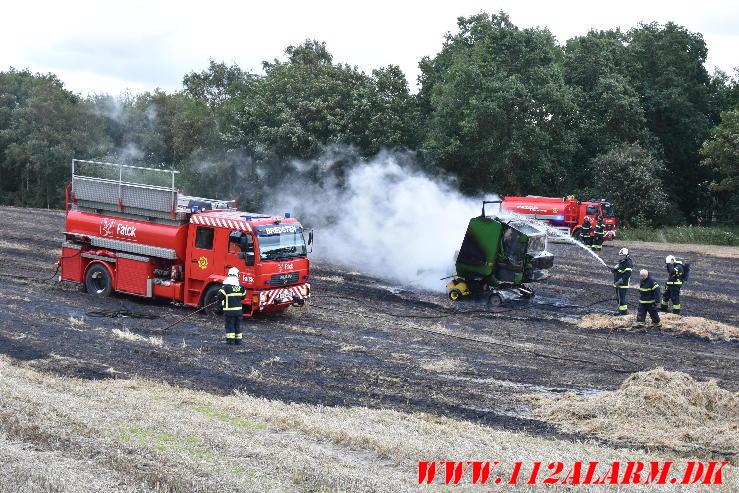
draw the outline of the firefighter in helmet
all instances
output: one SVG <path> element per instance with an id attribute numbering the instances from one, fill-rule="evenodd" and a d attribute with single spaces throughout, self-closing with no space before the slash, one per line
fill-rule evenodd
<path id="1" fill-rule="evenodd" d="M 238 281 L 239 271 L 236 267 L 231 267 L 228 271 L 228 275 L 219 291 L 217 296 L 223 307 L 226 333 L 226 343 L 239 345 L 242 344 L 242 333 L 240 323 L 242 316 L 242 302 L 246 293 L 244 286 Z"/>
<path id="2" fill-rule="evenodd" d="M 613 285 L 616 290 L 618 305 L 618 311 L 614 314 L 620 316 L 627 315 L 628 311 L 627 300 L 626 300 L 629 287 L 629 282 L 633 267 L 633 262 L 629 255 L 629 251 L 626 247 L 619 250 L 619 263 L 610 269 L 614 277 L 614 281 Z"/>
<path id="3" fill-rule="evenodd" d="M 680 292 L 685 274 L 684 266 L 677 261 L 673 255 L 668 255 L 665 259 L 668 276 L 666 287 L 661 303 L 661 311 L 668 311 L 668 304 L 671 299 L 673 307 L 673 313 L 680 314 L 681 310 L 680 296 Z"/>
<path id="4" fill-rule="evenodd" d="M 592 239 L 591 235 L 592 231 L 592 226 L 590 220 L 586 216 L 580 229 L 580 234 L 581 240 L 584 244 L 588 246 L 592 246 Z"/>
<path id="5" fill-rule="evenodd" d="M 598 253 L 602 252 L 602 247 L 606 231 L 605 224 L 602 217 L 599 217 L 597 221 L 596 225 L 594 229 L 594 233 L 592 245 L 592 249 Z"/>
<path id="6" fill-rule="evenodd" d="M 660 286 L 649 274 L 648 270 L 642 269 L 640 273 L 641 282 L 639 287 L 640 293 L 640 297 L 638 311 L 636 321 L 636 327 L 641 328 L 645 326 L 646 318 L 646 314 L 649 313 L 652 322 L 655 327 L 662 327 L 657 307 L 657 304 L 660 299 Z"/>

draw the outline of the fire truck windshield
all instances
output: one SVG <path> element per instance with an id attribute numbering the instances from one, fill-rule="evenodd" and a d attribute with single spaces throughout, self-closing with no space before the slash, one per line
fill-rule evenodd
<path id="1" fill-rule="evenodd" d="M 611 218 L 615 216 L 614 215 L 613 206 L 610 204 L 603 203 L 602 202 L 601 207 L 603 213 L 603 217 L 607 218 Z"/>
<path id="2" fill-rule="evenodd" d="M 298 257 L 304 257 L 308 254 L 300 225 L 294 224 L 259 226 L 254 228 L 258 238 L 260 254 L 260 259 L 263 261 L 288 259 Z"/>

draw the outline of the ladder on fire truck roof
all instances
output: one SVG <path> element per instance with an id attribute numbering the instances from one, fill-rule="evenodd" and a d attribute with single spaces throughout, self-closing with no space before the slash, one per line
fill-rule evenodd
<path id="1" fill-rule="evenodd" d="M 186 222 L 195 208 L 202 210 L 213 209 L 231 209 L 235 207 L 234 202 L 188 196 L 179 193 L 175 186 L 175 177 L 179 171 L 150 168 L 103 162 L 72 159 L 72 191 L 76 208 L 82 211 L 128 218 L 139 219 L 143 216 L 148 221 L 170 224 L 178 224 Z"/>

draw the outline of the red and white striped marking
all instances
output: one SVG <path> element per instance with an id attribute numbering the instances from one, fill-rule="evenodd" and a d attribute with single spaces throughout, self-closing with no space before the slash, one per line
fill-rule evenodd
<path id="1" fill-rule="evenodd" d="M 279 288 L 260 292 L 260 299 L 259 306 L 266 306 L 274 304 L 289 303 L 293 303 L 293 296 L 296 296 L 301 299 L 306 299 L 310 297 L 310 285 L 306 282 L 305 284 L 283 288 Z"/>
<path id="2" fill-rule="evenodd" d="M 212 216 L 208 214 L 192 214 L 190 221 L 191 223 L 211 226 L 216 227 L 227 228 L 232 230 L 247 231 L 251 231 L 250 225 L 245 221 L 222 218 L 216 216 Z"/>

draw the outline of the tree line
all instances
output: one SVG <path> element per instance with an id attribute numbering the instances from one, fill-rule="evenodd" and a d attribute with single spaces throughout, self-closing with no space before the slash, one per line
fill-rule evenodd
<path id="1" fill-rule="evenodd" d="M 675 24 L 643 24 L 628 31 L 592 31 L 560 45 L 546 28 L 519 28 L 503 12 L 459 18 L 456 32 L 447 33 L 440 53 L 420 60 L 419 93 L 412 94 L 402 70 L 392 65 L 365 73 L 350 65 L 335 62 L 324 43 L 312 40 L 285 49 L 286 60 L 265 61 L 260 75 L 213 60 L 205 70 L 184 75 L 182 90 L 169 94 L 159 90 L 138 94 L 80 96 L 69 91 L 56 76 L 12 69 L 0 73 L 0 203 L 30 207 L 62 207 L 71 158 L 97 159 L 139 165 L 171 167 L 182 172 L 180 185 L 192 195 L 238 197 L 246 207 L 258 209 L 273 185 L 290 177 L 286 163 L 292 160 L 333 159 L 332 166 L 312 168 L 311 173 L 342 173 L 350 163 L 346 153 L 331 154 L 330 149 L 346 145 L 357 159 L 369 158 L 383 149 L 416 152 L 418 164 L 429 173 L 454 178 L 464 193 L 524 194 L 610 198 L 616 205 L 620 220 L 632 226 L 734 223 L 739 215 L 739 84 L 721 71 L 712 75 L 704 68 L 708 50 L 702 36 Z"/>

